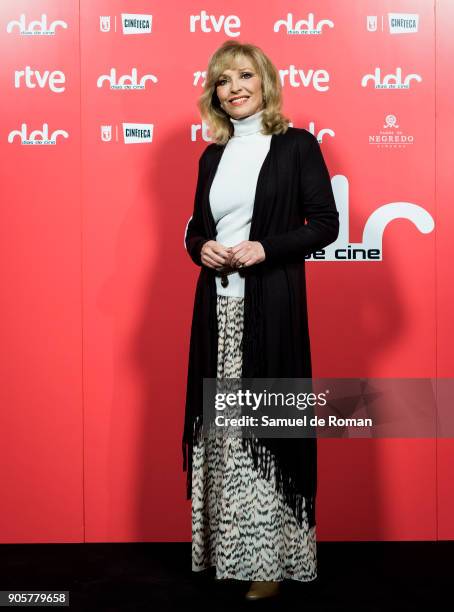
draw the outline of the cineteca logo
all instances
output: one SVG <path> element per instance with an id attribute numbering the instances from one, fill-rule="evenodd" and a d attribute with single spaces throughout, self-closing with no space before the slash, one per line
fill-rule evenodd
<path id="1" fill-rule="evenodd" d="M 121 124 L 120 129 L 123 139 L 123 144 L 132 144 L 151 143 L 153 140 L 153 132 L 154 124 L 138 123 L 132 123 L 126 122 Z M 102 141 L 105 142 L 119 141 L 119 130 L 117 125 L 100 125 L 100 136 Z M 113 132 L 115 132 L 115 137 L 113 137 Z"/>
<path id="2" fill-rule="evenodd" d="M 414 138 L 413 134 L 404 131 L 395 114 L 388 114 L 385 117 L 380 129 L 374 134 L 369 134 L 368 140 L 369 144 L 374 145 L 378 148 L 385 149 L 402 149 L 414 143 Z"/>
<path id="3" fill-rule="evenodd" d="M 53 21 L 48 25 L 47 21 L 48 19 L 47 15 L 43 13 L 40 20 L 32 20 L 26 25 L 26 16 L 23 12 L 17 20 L 12 20 L 7 23 L 6 29 L 7 33 L 12 33 L 17 32 L 23 35 L 35 36 L 40 35 L 55 35 L 57 28 L 67 29 L 68 25 L 65 21 L 58 19 Z"/>
<path id="4" fill-rule="evenodd" d="M 49 125 L 46 123 L 43 124 L 43 128 L 39 130 L 32 130 L 28 136 L 28 128 L 26 123 L 21 123 L 21 130 L 13 130 L 8 133 L 8 143 L 13 143 L 18 139 L 20 144 L 25 145 L 56 145 L 58 137 L 63 138 L 68 138 L 69 134 L 66 130 L 60 129 L 53 130 L 49 136 Z"/>
<path id="5" fill-rule="evenodd" d="M 120 17 L 122 30 L 122 34 L 126 35 L 133 34 L 150 34 L 152 31 L 152 15 L 146 14 L 130 14 L 122 13 Z M 101 32 L 110 32 L 112 24 L 111 16 L 100 16 L 99 27 Z M 116 33 L 117 31 L 117 17 L 114 15 L 113 22 L 113 28 Z"/>
<path id="6" fill-rule="evenodd" d="M 287 34 L 304 35 L 318 35 L 322 34 L 324 28 L 334 28 L 334 22 L 329 19 L 321 19 L 315 23 L 315 17 L 314 13 L 309 13 L 307 18 L 298 19 L 295 23 L 293 13 L 287 13 L 287 19 L 280 19 L 275 22 L 273 26 L 273 32 L 279 32 L 283 27 Z"/>
<path id="7" fill-rule="evenodd" d="M 367 220 L 364 227 L 362 241 L 358 243 L 350 243 L 349 238 L 349 200 L 348 179 L 342 175 L 336 175 L 331 179 L 337 208 L 339 212 L 339 221 L 340 225 L 338 237 L 335 242 L 318 252 L 310 255 L 306 260 L 321 261 L 383 261 L 383 250 L 382 245 L 384 232 L 388 224 L 397 219 L 407 219 L 414 224 L 418 231 L 424 234 L 430 233 L 434 228 L 434 221 L 431 215 L 421 206 L 410 202 L 394 202 L 385 204 L 374 210 Z"/>
<path id="8" fill-rule="evenodd" d="M 381 76 L 381 68 L 376 66 L 374 74 L 367 74 L 362 77 L 361 82 L 361 87 L 367 87 L 369 81 L 373 83 L 375 89 L 409 89 L 412 81 L 422 82 L 422 78 L 419 74 L 413 73 L 403 77 L 401 67 L 396 67 L 396 74 L 388 74 Z"/>
<path id="9" fill-rule="evenodd" d="M 393 13 L 388 13 L 388 22 L 389 30 L 390 34 L 394 34 L 417 33 L 419 24 L 419 14 Z"/>
<path id="10" fill-rule="evenodd" d="M 146 74 L 139 79 L 138 76 L 138 70 L 135 66 L 131 71 L 131 75 L 124 75 L 117 77 L 116 68 L 110 68 L 110 75 L 100 75 L 97 80 L 97 87 L 102 88 L 105 82 L 109 83 L 112 90 L 126 90 L 135 89 L 144 90 L 146 87 L 146 82 L 150 81 L 156 84 L 158 80 L 156 76 L 152 74 Z"/>
<path id="11" fill-rule="evenodd" d="M 123 133 L 123 140 L 125 144 L 132 144 L 151 143 L 153 139 L 153 132 L 154 124 L 126 123 L 122 123 Z"/>
<path id="12" fill-rule="evenodd" d="M 419 28 L 419 14 L 401 13 L 387 13 L 388 21 L 387 19 L 389 34 L 398 34 L 417 33 Z M 374 15 L 368 15 L 366 18 L 366 27 L 368 31 L 373 32 L 377 31 L 378 27 L 378 16 Z M 380 22 L 381 24 L 381 31 L 384 31 L 384 16 L 381 16 Z"/>
<path id="13" fill-rule="evenodd" d="M 189 19 L 190 23 L 190 32 L 193 33 L 199 31 L 203 33 L 209 33 L 214 32 L 219 33 L 223 31 L 227 37 L 237 37 L 240 35 L 241 19 L 236 15 L 221 15 L 217 17 L 215 15 L 209 14 L 204 10 L 202 10 L 199 15 L 190 15 Z"/>

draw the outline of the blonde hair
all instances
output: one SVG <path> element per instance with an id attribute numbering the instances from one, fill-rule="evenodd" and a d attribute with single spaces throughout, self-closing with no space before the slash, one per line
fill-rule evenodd
<path id="1" fill-rule="evenodd" d="M 274 65 L 261 49 L 257 46 L 229 39 L 220 46 L 210 58 L 206 74 L 204 90 L 197 103 L 203 120 L 207 123 L 210 130 L 211 139 L 218 144 L 226 144 L 233 132 L 233 126 L 228 115 L 220 105 L 216 90 L 218 79 L 225 69 L 232 69 L 239 57 L 243 56 L 249 59 L 261 78 L 263 102 L 262 125 L 262 130 L 264 134 L 286 133 L 290 119 L 281 114 L 282 96 L 282 88 L 278 72 Z"/>

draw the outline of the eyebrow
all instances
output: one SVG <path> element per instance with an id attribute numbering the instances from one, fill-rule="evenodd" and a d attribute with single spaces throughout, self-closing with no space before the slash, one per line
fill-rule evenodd
<path id="1" fill-rule="evenodd" d="M 239 68 L 238 71 L 243 71 L 248 70 L 253 71 L 253 69 L 248 67 L 242 67 L 244 68 Z M 219 78 L 223 76 L 229 76 L 224 73 L 222 73 Z"/>

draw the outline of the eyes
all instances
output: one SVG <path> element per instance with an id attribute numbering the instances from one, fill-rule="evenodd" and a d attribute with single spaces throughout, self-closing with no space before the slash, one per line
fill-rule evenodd
<path id="1" fill-rule="evenodd" d="M 218 80 L 217 83 L 218 86 L 222 86 L 227 80 L 228 79 L 222 78 Z M 240 74 L 242 77 L 245 76 L 249 78 L 253 76 L 254 75 L 250 72 L 244 72 Z"/>

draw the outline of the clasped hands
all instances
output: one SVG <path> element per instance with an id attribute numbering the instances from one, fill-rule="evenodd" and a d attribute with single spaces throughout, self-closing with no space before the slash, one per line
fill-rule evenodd
<path id="1" fill-rule="evenodd" d="M 254 264 L 260 263 L 265 260 L 265 252 L 261 243 L 257 241 L 243 241 L 232 247 L 227 247 L 214 240 L 209 240 L 203 244 L 201 251 L 201 260 L 204 265 L 222 272 L 226 272 L 243 267 L 250 266 Z"/>

